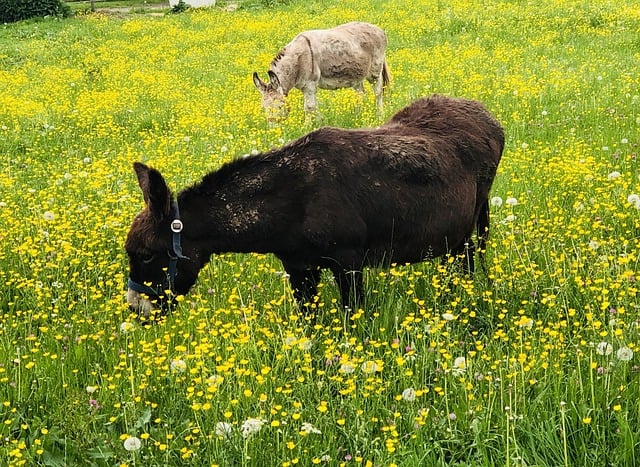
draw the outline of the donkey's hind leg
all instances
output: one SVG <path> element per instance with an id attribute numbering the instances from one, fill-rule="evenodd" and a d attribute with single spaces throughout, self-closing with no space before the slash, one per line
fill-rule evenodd
<path id="1" fill-rule="evenodd" d="M 455 258 L 457 264 L 461 265 L 464 274 L 469 275 L 475 273 L 475 254 L 476 248 L 473 240 L 469 238 L 460 246 L 450 251 L 450 255 L 446 255 L 441 258 L 441 263 L 444 265 L 448 263 L 449 258 Z"/>

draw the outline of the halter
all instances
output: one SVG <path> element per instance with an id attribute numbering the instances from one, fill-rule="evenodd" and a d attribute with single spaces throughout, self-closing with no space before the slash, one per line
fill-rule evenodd
<path id="1" fill-rule="evenodd" d="M 172 233 L 172 251 L 167 251 L 169 259 L 169 263 L 167 271 L 167 280 L 169 289 L 173 291 L 174 282 L 177 275 L 177 265 L 178 259 L 190 259 L 183 255 L 181 244 L 181 233 L 183 229 L 183 224 L 180 218 L 179 210 L 177 202 L 173 202 L 173 207 L 175 216 L 170 225 Z M 157 289 L 134 281 L 129 277 L 127 282 L 128 288 L 137 292 L 145 294 L 151 297 L 159 298 L 161 294 Z"/>

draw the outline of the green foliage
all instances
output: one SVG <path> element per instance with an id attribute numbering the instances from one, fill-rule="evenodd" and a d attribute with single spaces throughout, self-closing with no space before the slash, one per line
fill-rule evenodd
<path id="1" fill-rule="evenodd" d="M 58 16 L 65 17 L 70 16 L 71 10 L 62 0 L 4 0 L 0 2 L 0 22 L 9 23 L 37 17 L 54 16 Z"/>
<path id="2" fill-rule="evenodd" d="M 181 13 L 187 11 L 190 7 L 189 5 L 182 0 L 180 0 L 176 5 L 172 7 L 170 11 L 172 14 L 176 14 Z"/>

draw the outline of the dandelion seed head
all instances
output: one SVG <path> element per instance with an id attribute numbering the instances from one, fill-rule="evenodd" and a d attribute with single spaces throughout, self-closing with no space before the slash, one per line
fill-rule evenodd
<path id="1" fill-rule="evenodd" d="M 460 376 L 465 373 L 467 367 L 466 362 L 466 358 L 463 356 L 459 356 L 461 357 L 457 357 L 454 361 L 452 372 L 455 376 Z"/>
<path id="2" fill-rule="evenodd" d="M 349 374 L 354 372 L 356 367 L 351 363 L 346 362 L 348 363 L 342 363 L 340 366 L 339 372 L 346 374 Z"/>
<path id="3" fill-rule="evenodd" d="M 173 359 L 170 364 L 170 368 L 172 372 L 178 373 L 182 373 L 186 370 L 187 366 L 185 361 L 181 359 Z"/>
<path id="4" fill-rule="evenodd" d="M 261 430 L 263 426 L 266 422 L 264 419 L 258 418 L 249 418 L 243 422 L 240 428 L 243 438 L 247 439 L 251 436 L 257 433 Z"/>
<path id="5" fill-rule="evenodd" d="M 361 369 L 364 373 L 369 374 L 374 373 L 380 371 L 380 367 L 377 362 L 370 360 L 363 362 L 361 366 Z"/>
<path id="6" fill-rule="evenodd" d="M 498 196 L 493 196 L 490 201 L 490 205 L 497 208 L 501 207 L 503 203 L 503 199 L 502 198 Z"/>
<path id="7" fill-rule="evenodd" d="M 217 437 L 228 439 L 226 438 L 230 438 L 233 432 L 233 426 L 231 423 L 227 422 L 217 422 L 215 426 L 215 433 Z"/>
<path id="8" fill-rule="evenodd" d="M 142 445 L 142 444 L 141 440 L 137 437 L 133 436 L 129 436 L 131 437 L 126 438 L 123 443 L 124 449 L 131 452 L 140 450 Z"/>
<path id="9" fill-rule="evenodd" d="M 629 347 L 623 346 L 618 349 L 616 353 L 618 360 L 625 362 L 632 360 L 634 353 Z"/>
<path id="10" fill-rule="evenodd" d="M 613 347 L 610 343 L 603 341 L 599 343 L 598 343 L 596 347 L 596 352 L 597 354 L 606 356 L 610 355 L 613 351 Z"/>
<path id="11" fill-rule="evenodd" d="M 322 434 L 322 433 L 319 429 L 315 428 L 312 424 L 307 422 L 303 422 L 301 426 L 301 432 L 307 434 Z"/>
<path id="12" fill-rule="evenodd" d="M 405 389 L 402 393 L 402 399 L 408 402 L 412 402 L 415 401 L 417 395 L 416 390 L 412 387 L 410 387 Z"/>

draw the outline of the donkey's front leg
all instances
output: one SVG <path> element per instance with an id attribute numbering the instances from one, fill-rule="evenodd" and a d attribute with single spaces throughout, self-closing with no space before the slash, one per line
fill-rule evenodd
<path id="1" fill-rule="evenodd" d="M 363 305 L 364 297 L 363 274 L 362 270 L 347 270 L 337 267 L 332 269 L 335 278 L 340 291 L 343 308 L 348 309 L 356 310 Z"/>
<path id="2" fill-rule="evenodd" d="M 319 268 L 303 269 L 298 268 L 283 262 L 283 265 L 289 277 L 290 284 L 293 290 L 293 295 L 300 307 L 303 307 L 305 311 L 309 311 L 310 306 L 313 302 L 314 298 L 317 294 L 318 285 L 322 271 Z"/>
<path id="3" fill-rule="evenodd" d="M 304 109 L 307 114 L 314 114 L 317 110 L 317 101 L 316 97 L 317 93 L 317 85 L 314 83 L 308 83 L 302 90 L 304 98 Z"/>

